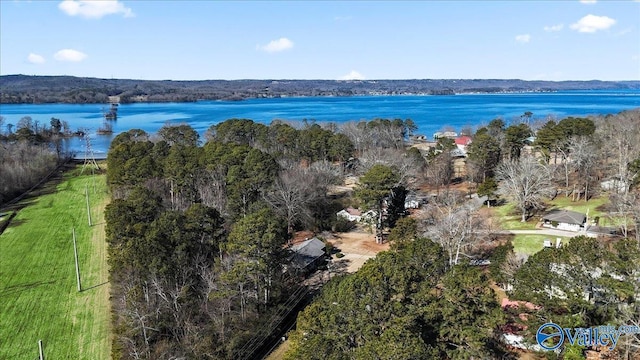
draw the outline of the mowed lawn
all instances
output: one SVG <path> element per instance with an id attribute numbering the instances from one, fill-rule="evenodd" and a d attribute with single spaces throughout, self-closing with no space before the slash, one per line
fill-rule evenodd
<path id="1" fill-rule="evenodd" d="M 20 210 L 10 225 L 0 237 L 0 359 L 38 359 L 38 340 L 43 340 L 45 359 L 109 359 L 111 346 L 108 275 L 103 210 L 108 201 L 104 175 L 82 176 L 68 174 L 52 193 L 26 200 L 29 204 Z M 80 268 L 83 291 L 77 292 L 72 235 L 72 226 L 76 231 Z M 93 227 L 88 226 L 85 194 L 85 185 L 89 190 Z"/>
<path id="2" fill-rule="evenodd" d="M 586 214 L 588 209 L 589 218 L 592 219 L 597 216 L 600 217 L 600 225 L 608 226 L 610 222 L 606 213 L 602 212 L 600 209 L 601 206 L 608 204 L 609 200 L 606 196 L 594 198 L 588 201 L 583 200 L 579 201 L 571 201 L 571 198 L 560 195 L 553 200 L 547 201 L 547 211 L 554 209 L 570 210 Z M 521 222 L 521 213 L 516 208 L 513 203 L 507 203 L 500 206 L 492 208 L 493 215 L 502 229 L 509 230 L 524 230 L 535 229 L 536 223 L 540 220 L 543 212 L 529 217 L 525 223 Z"/>
<path id="3" fill-rule="evenodd" d="M 601 207 L 609 204 L 609 199 L 606 195 L 593 198 L 588 201 L 583 200 L 577 201 L 572 201 L 570 197 L 559 196 L 553 200 L 548 202 L 548 209 L 561 209 L 579 212 L 584 214 L 588 214 L 590 220 L 597 216 L 600 217 L 600 225 L 609 226 L 610 221 L 607 213 L 601 211 Z"/>
<path id="4" fill-rule="evenodd" d="M 500 206 L 494 207 L 492 209 L 494 216 L 501 229 L 508 230 L 525 230 L 534 229 L 537 221 L 537 217 L 529 217 L 525 223 L 521 222 L 521 215 L 515 207 L 513 203 L 507 203 Z"/>
<path id="5" fill-rule="evenodd" d="M 556 246 L 556 240 L 558 236 L 541 235 L 533 234 L 516 234 L 512 240 L 513 247 L 516 254 L 521 254 L 532 255 L 544 248 L 544 240 L 550 240 L 552 246 Z M 568 244 L 570 237 L 560 237 L 563 245 Z"/>

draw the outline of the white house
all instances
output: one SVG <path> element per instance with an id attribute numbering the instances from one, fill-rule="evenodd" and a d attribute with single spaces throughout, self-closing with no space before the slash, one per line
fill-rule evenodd
<path id="1" fill-rule="evenodd" d="M 352 208 L 348 208 L 340 211 L 335 216 L 341 217 L 350 221 L 360 222 L 365 221 L 370 221 L 376 218 L 378 214 L 376 211 L 372 210 L 367 211 L 363 213 L 360 210 Z"/>
<path id="2" fill-rule="evenodd" d="M 560 230 L 564 230 L 577 232 L 583 230 L 586 224 L 586 215 L 578 212 L 567 210 L 553 210 L 543 216 L 543 226 L 548 227 L 555 228 Z"/>
<path id="3" fill-rule="evenodd" d="M 347 208 L 340 211 L 336 214 L 339 217 L 341 217 L 348 220 L 349 221 L 353 221 L 358 222 L 361 220 L 362 214 L 358 209 L 351 208 Z"/>
<path id="4" fill-rule="evenodd" d="M 458 137 L 454 140 L 456 147 L 462 151 L 466 155 L 467 150 L 467 146 L 472 143 L 472 138 L 468 136 L 464 135 L 459 137 Z"/>
<path id="5" fill-rule="evenodd" d="M 436 140 L 440 138 L 448 138 L 453 139 L 457 137 L 459 135 L 455 132 L 451 131 L 440 131 L 435 133 L 434 132 L 433 138 Z"/>

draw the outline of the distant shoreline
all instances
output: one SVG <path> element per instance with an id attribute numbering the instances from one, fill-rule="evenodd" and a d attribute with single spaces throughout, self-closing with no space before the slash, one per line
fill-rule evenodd
<path id="1" fill-rule="evenodd" d="M 640 90 L 640 81 L 551 81 L 488 79 L 356 80 L 202 80 L 194 81 L 105 79 L 65 76 L 46 76 L 4 75 L 0 78 L 0 104 L 101 104 L 108 103 L 111 98 L 117 97 L 122 104 L 133 103 L 165 103 L 176 102 L 185 103 L 205 100 L 240 101 L 250 99 L 273 98 L 380 96 L 450 96 L 468 94 L 491 94 L 550 93 L 562 91 L 611 90 Z"/>

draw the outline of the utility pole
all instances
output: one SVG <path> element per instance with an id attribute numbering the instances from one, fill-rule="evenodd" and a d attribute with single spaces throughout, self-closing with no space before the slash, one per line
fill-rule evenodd
<path id="1" fill-rule="evenodd" d="M 39 360 L 44 360 L 44 356 L 43 349 L 42 340 L 38 340 L 39 352 Z"/>
<path id="2" fill-rule="evenodd" d="M 88 189 L 87 185 L 85 185 L 86 204 L 87 207 L 88 221 L 89 226 L 92 226 L 92 222 L 91 217 L 89 200 Z"/>
<path id="3" fill-rule="evenodd" d="M 79 273 L 78 258 L 76 242 L 75 229 L 76 228 L 72 228 L 73 238 L 74 254 L 77 283 L 78 292 L 81 292 L 80 271 Z"/>
<path id="4" fill-rule="evenodd" d="M 585 223 L 584 228 L 584 230 L 585 236 L 589 227 L 589 208 L 587 208 L 586 215 Z M 585 198 L 586 200 L 586 196 L 585 194 Z"/>

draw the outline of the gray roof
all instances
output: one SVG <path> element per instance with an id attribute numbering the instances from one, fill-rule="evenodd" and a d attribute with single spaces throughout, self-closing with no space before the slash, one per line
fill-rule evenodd
<path id="1" fill-rule="evenodd" d="M 574 224 L 581 225 L 586 221 L 586 215 L 578 212 L 567 210 L 553 210 L 543 216 L 543 220 L 554 221 L 560 223 Z"/>
<path id="2" fill-rule="evenodd" d="M 291 250 L 294 254 L 293 261 L 302 267 L 305 267 L 314 261 L 318 258 L 325 255 L 325 244 L 321 241 L 315 237 L 305 241 L 291 246 Z"/>

